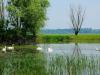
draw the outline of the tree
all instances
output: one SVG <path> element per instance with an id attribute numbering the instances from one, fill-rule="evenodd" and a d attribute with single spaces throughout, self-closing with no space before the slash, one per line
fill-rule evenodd
<path id="1" fill-rule="evenodd" d="M 5 22 L 4 9 L 4 0 L 0 0 L 0 42 L 2 42 L 2 39 L 4 38 L 5 30 L 4 32 Z"/>
<path id="2" fill-rule="evenodd" d="M 29 6 L 23 11 L 27 13 L 24 14 L 23 22 L 24 20 L 24 24 L 23 29 L 25 33 L 25 30 L 29 31 L 27 32 L 32 32 L 32 33 L 34 37 L 34 40 L 37 36 L 37 34 L 41 27 L 43 27 L 45 23 L 46 17 L 46 9 L 48 6 L 48 0 L 34 0 L 29 4 L 31 5 L 27 5 Z"/>
<path id="3" fill-rule="evenodd" d="M 47 8 L 49 5 L 49 1 L 47 0 L 9 0 L 8 3 L 7 9 L 8 11 L 8 15 L 9 19 L 8 17 L 9 22 L 8 27 L 13 30 L 16 31 L 16 32 L 18 36 L 22 36 L 22 37 L 26 38 L 27 34 L 27 32 L 32 34 L 34 36 L 31 36 L 35 39 L 33 40 L 36 40 L 38 32 L 39 32 L 40 28 L 44 26 L 45 24 L 46 16 L 46 12 Z"/>
<path id="4" fill-rule="evenodd" d="M 83 23 L 84 19 L 85 11 L 84 12 L 80 6 L 76 9 L 71 7 L 70 10 L 70 20 L 73 26 L 73 28 L 75 35 L 78 35 L 79 32 Z"/>

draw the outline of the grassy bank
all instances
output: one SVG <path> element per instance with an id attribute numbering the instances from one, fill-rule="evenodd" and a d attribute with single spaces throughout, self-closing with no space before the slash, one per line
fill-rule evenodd
<path id="1" fill-rule="evenodd" d="M 38 39 L 39 42 L 46 43 L 64 43 L 68 42 L 66 43 L 71 42 L 75 42 L 77 39 L 77 42 L 82 43 L 80 42 L 85 43 L 100 43 L 100 34 L 79 34 L 77 37 L 73 34 L 45 34 L 44 36 L 44 34 L 40 37 L 43 39 Z"/>

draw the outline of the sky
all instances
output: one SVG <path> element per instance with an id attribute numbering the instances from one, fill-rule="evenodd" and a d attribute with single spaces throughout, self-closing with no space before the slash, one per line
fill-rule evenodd
<path id="1" fill-rule="evenodd" d="M 50 5 L 47 11 L 47 15 L 48 21 L 47 19 L 46 24 L 44 28 L 45 29 L 61 29 L 70 28 L 72 27 L 69 16 L 70 12 L 69 14 L 70 10 L 69 11 L 70 7 L 70 6 L 77 7 L 80 5 L 85 11 L 85 18 L 83 23 L 82 28 L 87 28 L 100 29 L 100 0 L 48 0 L 50 1 Z"/>

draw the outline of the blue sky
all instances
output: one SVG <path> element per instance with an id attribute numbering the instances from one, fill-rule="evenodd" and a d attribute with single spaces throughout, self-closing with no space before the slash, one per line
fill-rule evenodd
<path id="1" fill-rule="evenodd" d="M 85 19 L 82 27 L 85 28 L 91 28 L 89 27 L 96 29 L 100 29 L 100 0 L 49 0 L 50 2 L 50 7 L 48 9 L 47 13 L 48 21 L 47 19 L 46 24 L 44 28 L 49 29 L 60 29 L 67 28 L 71 28 L 72 25 L 71 24 L 69 18 L 70 10 L 69 12 L 70 5 L 77 7 L 77 6 L 81 5 L 83 9 L 87 10 L 86 11 L 85 15 Z"/>

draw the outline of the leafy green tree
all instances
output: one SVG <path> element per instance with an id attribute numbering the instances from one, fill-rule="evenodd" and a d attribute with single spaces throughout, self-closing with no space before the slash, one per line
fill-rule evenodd
<path id="1" fill-rule="evenodd" d="M 36 40 L 37 36 L 38 31 L 39 33 L 40 28 L 44 26 L 45 24 L 46 16 L 46 12 L 47 8 L 49 5 L 49 1 L 47 0 L 9 0 L 8 3 L 7 9 L 9 14 L 8 13 L 9 19 L 8 17 L 9 22 L 8 27 L 13 28 L 13 30 L 15 30 L 18 36 L 26 37 L 27 36 L 27 32 L 31 33 L 33 36 L 34 40 Z"/>
<path id="2" fill-rule="evenodd" d="M 0 0 L 0 42 L 2 42 L 2 40 L 4 37 L 5 32 L 4 31 L 4 24 L 5 20 L 4 15 L 4 0 Z"/>

